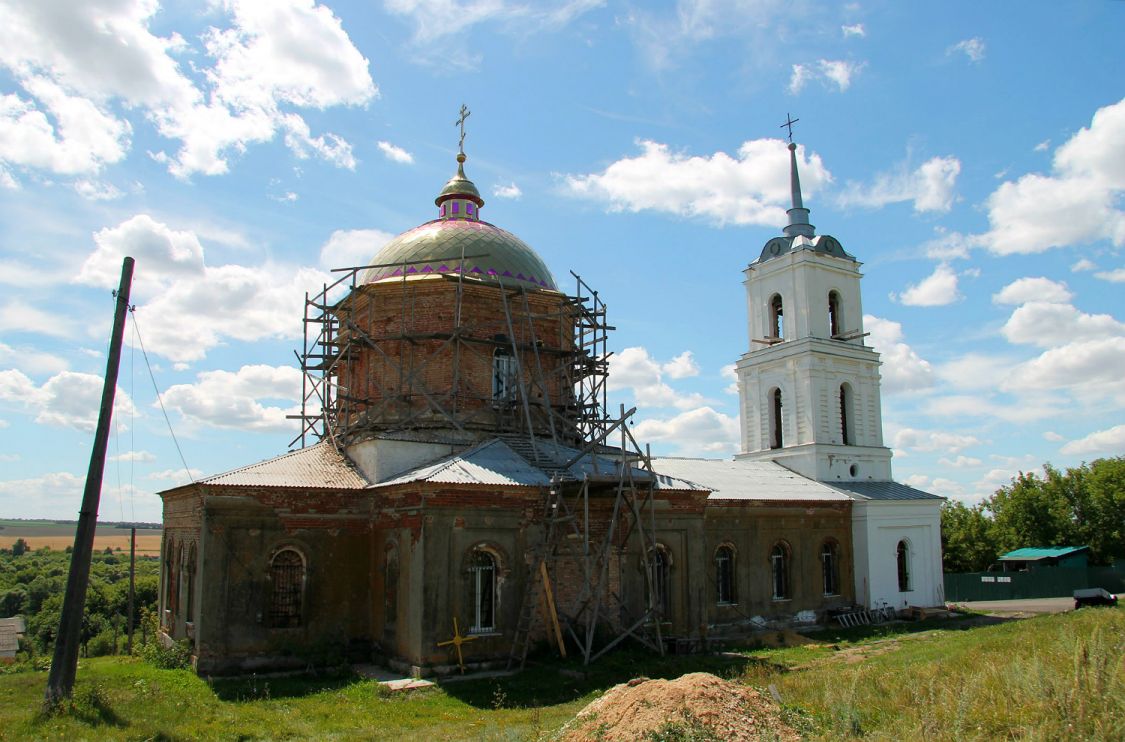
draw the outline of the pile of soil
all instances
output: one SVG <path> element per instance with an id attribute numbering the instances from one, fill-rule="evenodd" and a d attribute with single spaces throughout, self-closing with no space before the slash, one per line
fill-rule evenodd
<path id="1" fill-rule="evenodd" d="M 781 720 L 778 707 L 771 699 L 750 688 L 701 672 L 688 674 L 674 680 L 657 680 L 639 678 L 614 687 L 585 707 L 563 730 L 559 739 L 565 742 L 579 742 L 583 740 L 628 741 L 644 739 L 672 723 L 688 729 L 706 730 L 725 742 L 750 742 L 764 738 L 795 742 L 800 736 Z"/>

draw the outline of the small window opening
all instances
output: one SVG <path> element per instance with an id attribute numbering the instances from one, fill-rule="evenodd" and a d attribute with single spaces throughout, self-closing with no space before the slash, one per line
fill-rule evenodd
<path id="1" fill-rule="evenodd" d="M 854 405 L 852 388 L 849 384 L 845 383 L 839 387 L 839 410 L 841 439 L 843 445 L 855 445 L 854 425 L 853 414 Z"/>
<path id="2" fill-rule="evenodd" d="M 776 388 L 770 392 L 770 449 L 779 449 L 783 447 L 783 407 L 781 390 Z"/>
<path id="3" fill-rule="evenodd" d="M 822 547 L 821 554 L 823 594 L 827 596 L 840 594 L 838 545 L 831 541 L 826 541 Z"/>
<path id="4" fill-rule="evenodd" d="M 772 596 L 774 600 L 787 599 L 790 595 L 789 562 L 789 555 L 788 550 L 784 544 L 779 543 L 773 547 L 770 557 L 772 584 Z"/>
<path id="5" fill-rule="evenodd" d="M 268 616 L 269 626 L 283 628 L 299 627 L 302 621 L 302 596 L 305 578 L 304 558 L 294 549 L 283 549 L 276 554 L 271 561 L 270 568 L 271 596 Z"/>
<path id="6" fill-rule="evenodd" d="M 496 559 L 489 553 L 479 549 L 473 555 L 469 570 L 473 594 L 473 619 L 470 631 L 478 633 L 494 631 L 495 627 L 496 599 Z"/>
<path id="7" fill-rule="evenodd" d="M 185 570 L 186 585 L 185 616 L 185 620 L 189 622 L 193 621 L 194 613 L 195 577 L 196 569 L 197 553 L 195 544 L 192 544 Z"/>
<path id="8" fill-rule="evenodd" d="M 723 605 L 735 604 L 734 589 L 734 553 L 732 547 L 724 545 L 719 547 L 715 556 L 717 599 L 718 604 Z"/>
<path id="9" fill-rule="evenodd" d="M 671 614 L 671 603 L 670 558 L 664 547 L 658 547 L 649 553 L 649 567 L 651 571 L 651 593 L 646 583 L 646 604 L 659 614 L 661 619 L 668 620 Z"/>
<path id="10" fill-rule="evenodd" d="M 842 325 L 840 313 L 840 305 L 839 294 L 835 291 L 830 291 L 828 297 L 828 319 L 829 323 L 830 337 L 836 337 L 840 335 L 842 331 Z"/>
<path id="11" fill-rule="evenodd" d="M 784 325 L 783 302 L 780 294 L 775 294 L 770 301 L 770 328 L 772 332 L 771 338 L 784 339 Z"/>
<path id="12" fill-rule="evenodd" d="M 903 540 L 898 543 L 896 554 L 897 562 L 898 584 L 900 592 L 907 592 L 911 590 L 910 558 L 910 549 L 907 541 Z"/>
<path id="13" fill-rule="evenodd" d="M 498 348 L 494 352 L 493 361 L 492 396 L 494 401 L 510 402 L 517 399 L 519 372 L 518 361 L 507 348 Z"/>

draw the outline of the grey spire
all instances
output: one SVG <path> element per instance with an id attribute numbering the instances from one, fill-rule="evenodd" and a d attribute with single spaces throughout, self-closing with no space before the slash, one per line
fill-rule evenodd
<path id="1" fill-rule="evenodd" d="M 788 146 L 791 162 L 791 190 L 792 206 L 787 212 L 789 219 L 789 224 L 782 230 L 787 237 L 794 237 L 800 235 L 812 238 L 815 234 L 814 226 L 809 223 L 809 210 L 803 207 L 803 204 L 796 158 L 796 144 L 790 142 Z"/>

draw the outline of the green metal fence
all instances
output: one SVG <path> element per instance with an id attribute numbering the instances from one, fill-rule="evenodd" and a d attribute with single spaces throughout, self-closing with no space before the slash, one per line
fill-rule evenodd
<path id="1" fill-rule="evenodd" d="M 1101 587 L 1116 594 L 1125 592 L 1125 568 L 1116 565 L 1112 567 L 1088 567 L 1084 569 L 1069 569 L 1045 568 L 1027 572 L 944 573 L 945 600 L 953 602 L 1021 599 L 1051 597 L 1070 597 L 1075 589 Z"/>

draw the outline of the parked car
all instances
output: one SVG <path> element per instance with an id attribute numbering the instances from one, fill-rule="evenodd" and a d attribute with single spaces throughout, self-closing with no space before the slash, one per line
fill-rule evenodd
<path id="1" fill-rule="evenodd" d="M 1073 594 L 1075 602 L 1075 610 L 1084 606 L 1116 606 L 1118 601 L 1117 596 L 1102 588 L 1087 588 L 1075 590 Z"/>

